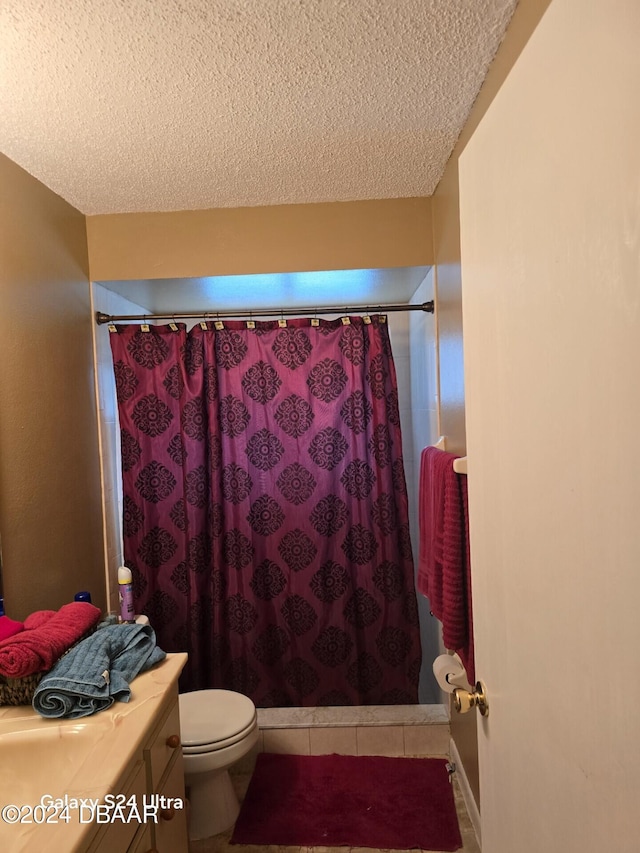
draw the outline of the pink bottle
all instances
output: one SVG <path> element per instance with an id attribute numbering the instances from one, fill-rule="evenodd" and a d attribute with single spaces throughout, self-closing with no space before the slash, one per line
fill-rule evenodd
<path id="1" fill-rule="evenodd" d="M 135 621 L 135 617 L 132 584 L 132 575 L 131 570 L 125 567 L 118 568 L 118 576 L 120 607 L 121 622 L 130 623 Z"/>

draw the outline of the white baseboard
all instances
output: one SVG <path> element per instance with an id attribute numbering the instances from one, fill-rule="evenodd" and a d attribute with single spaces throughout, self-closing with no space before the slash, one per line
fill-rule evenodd
<path id="1" fill-rule="evenodd" d="M 481 821 L 480 812 L 471 788 L 455 742 L 452 738 L 450 744 L 450 759 L 455 765 L 455 774 L 460 787 L 465 806 L 475 832 L 479 847 L 482 847 L 481 830 Z"/>

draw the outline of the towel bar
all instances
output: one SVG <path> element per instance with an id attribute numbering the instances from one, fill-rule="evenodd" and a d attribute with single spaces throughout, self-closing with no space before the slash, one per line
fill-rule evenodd
<path id="1" fill-rule="evenodd" d="M 467 456 L 456 458 L 453 462 L 453 468 L 456 473 L 461 474 L 467 474 Z M 433 446 L 438 449 L 444 451 L 446 450 L 446 445 L 447 441 L 446 436 L 440 436 Z"/>
<path id="2" fill-rule="evenodd" d="M 467 474 L 467 457 L 465 456 L 454 460 L 453 463 L 453 469 L 456 473 L 461 474 Z"/>

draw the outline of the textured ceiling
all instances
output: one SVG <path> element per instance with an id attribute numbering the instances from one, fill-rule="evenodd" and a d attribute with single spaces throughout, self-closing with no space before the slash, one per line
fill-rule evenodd
<path id="1" fill-rule="evenodd" d="M 430 195 L 436 186 L 518 0 L 62 0 L 0 0 L 0 150 L 86 214 L 227 207 Z"/>

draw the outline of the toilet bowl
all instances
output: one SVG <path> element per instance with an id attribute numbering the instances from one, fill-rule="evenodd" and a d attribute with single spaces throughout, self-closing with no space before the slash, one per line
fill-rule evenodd
<path id="1" fill-rule="evenodd" d="M 186 784 L 190 806 L 189 821 L 189 835 L 192 840 L 207 838 L 225 831 L 234 824 L 239 812 L 239 802 L 228 773 L 229 768 L 247 754 L 257 741 L 259 732 L 256 709 L 252 701 L 242 694 L 222 689 L 210 689 L 184 693 L 179 696 L 182 747 Z"/>

